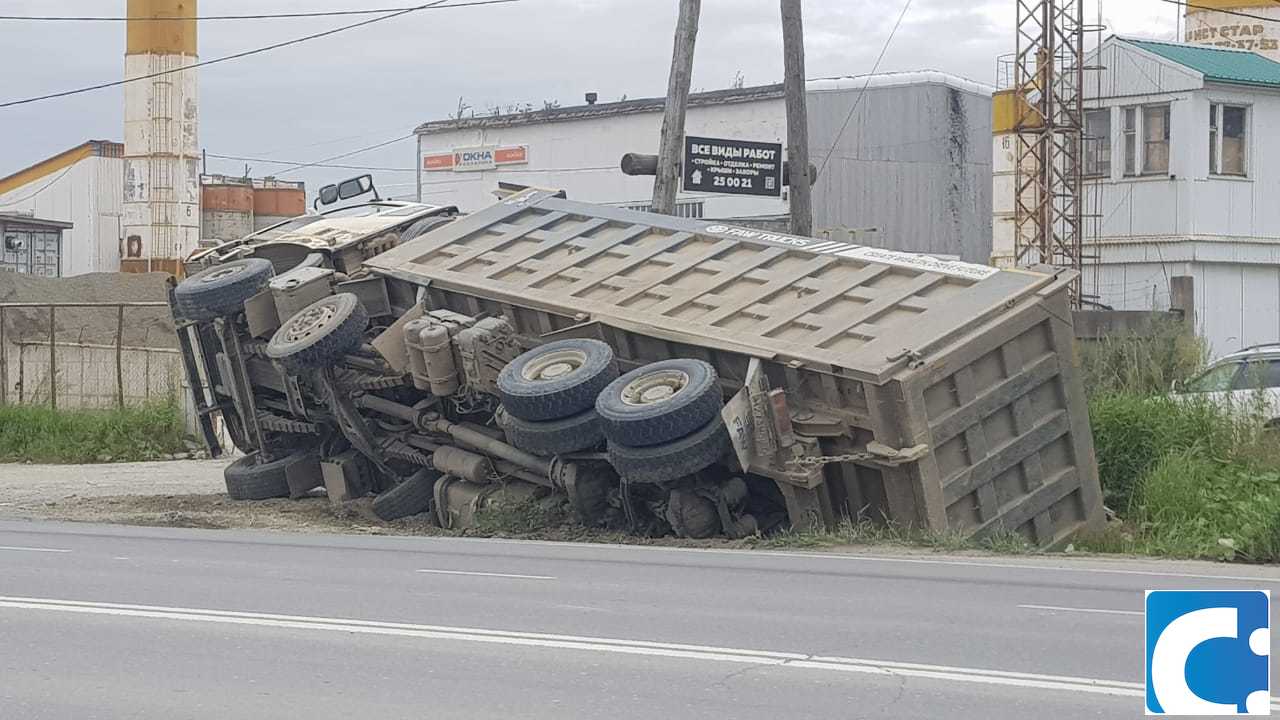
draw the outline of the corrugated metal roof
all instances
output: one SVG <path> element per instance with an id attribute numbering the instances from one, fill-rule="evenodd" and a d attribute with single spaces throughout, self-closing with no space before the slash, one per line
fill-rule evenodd
<path id="1" fill-rule="evenodd" d="M 1256 53 L 1235 49 L 1128 38 L 1118 38 L 1125 42 L 1201 73 L 1207 81 L 1273 87 L 1280 87 L 1280 64 Z"/>

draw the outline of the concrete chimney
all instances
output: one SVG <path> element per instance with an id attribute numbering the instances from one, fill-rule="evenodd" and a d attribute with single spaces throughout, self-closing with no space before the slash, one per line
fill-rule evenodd
<path id="1" fill-rule="evenodd" d="M 197 0 L 127 0 L 125 79 L 146 78 L 125 84 L 125 160 L 123 237 L 120 250 L 120 269 L 125 272 L 165 271 L 180 275 L 181 261 L 197 247 L 200 233 L 197 71 L 167 72 L 191 66 L 197 59 Z M 145 18 L 181 18 L 170 20 L 157 20 Z"/>

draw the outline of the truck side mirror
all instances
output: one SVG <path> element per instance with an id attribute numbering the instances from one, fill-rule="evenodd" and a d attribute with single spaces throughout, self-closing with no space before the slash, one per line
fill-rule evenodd
<path id="1" fill-rule="evenodd" d="M 332 184 L 320 188 L 316 202 L 319 204 L 330 205 L 337 202 L 340 198 L 338 186 Z"/>

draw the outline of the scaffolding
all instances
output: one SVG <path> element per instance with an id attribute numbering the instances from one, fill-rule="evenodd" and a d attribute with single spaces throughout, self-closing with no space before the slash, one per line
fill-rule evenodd
<path id="1" fill-rule="evenodd" d="M 1083 183 L 1084 121 L 1084 0 L 1017 0 L 1016 52 L 1013 60 L 1012 81 L 1025 103 L 1016 123 L 1014 233 L 1016 265 L 1048 264 L 1083 272 L 1085 220 Z M 1078 307 L 1084 298 L 1079 277 L 1072 292 Z"/>

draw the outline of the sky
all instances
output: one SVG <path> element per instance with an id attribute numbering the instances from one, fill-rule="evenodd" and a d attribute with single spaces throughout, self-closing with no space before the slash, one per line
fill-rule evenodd
<path id="1" fill-rule="evenodd" d="M 601 102 L 665 94 L 677 0 L 518 0 L 510 4 L 421 11 L 324 38 L 200 69 L 200 145 L 211 154 L 309 163 L 410 134 L 416 124 L 454 114 L 461 103 L 480 113 L 499 105 L 582 104 L 584 92 L 597 91 Z M 881 63 L 879 71 L 938 70 L 993 84 L 999 56 L 1014 50 L 1015 0 L 913 0 Z M 0 102 L 118 80 L 123 75 L 124 23 L 0 22 Z M 747 86 L 780 82 L 783 70 L 778 0 L 703 0 L 693 77 L 694 91 L 729 87 L 740 74 Z M 123 90 L 117 87 L 0 110 L 0 177 L 90 139 L 122 140 Z M 903 0 L 804 0 L 807 75 L 811 78 L 869 73 L 903 7 Z M 364 17 L 321 18 L 202 22 L 198 43 L 202 61 L 353 23 Z M 1176 37 L 1177 7 L 1163 0 L 1104 0 L 1102 15 L 1109 32 L 1165 39 Z M 201 0 L 201 14 L 227 14 L 356 9 L 413 5 L 419 0 Z M 0 15 L 125 14 L 125 0 L 0 0 Z M 334 162 L 406 169 L 414 167 L 415 142 L 405 140 Z M 386 170 L 373 173 L 384 194 L 403 196 L 413 193 L 413 172 Z M 317 166 L 281 176 L 306 182 L 310 191 L 354 172 Z M 208 172 L 242 175 L 246 162 L 210 159 Z M 289 165 L 248 161 L 253 176 L 271 175 Z M 1085 0 L 1089 23 L 1096 17 L 1096 0 Z"/>

